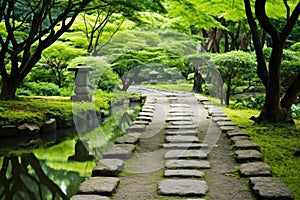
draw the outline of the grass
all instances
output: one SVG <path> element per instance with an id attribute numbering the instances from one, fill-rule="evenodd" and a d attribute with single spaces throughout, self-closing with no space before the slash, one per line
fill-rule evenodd
<path id="1" fill-rule="evenodd" d="M 169 84 L 163 85 L 159 84 L 155 85 L 149 85 L 149 86 L 162 89 L 170 90 L 174 90 L 188 92 L 192 92 L 193 86 L 193 84 L 182 83 L 180 84 Z"/>
<path id="2" fill-rule="evenodd" d="M 253 121 L 248 119 L 252 116 L 258 116 L 259 112 L 260 111 L 248 109 L 240 109 L 224 108 L 225 111 L 229 118 L 243 130 L 251 135 L 251 140 L 259 144 L 262 153 L 264 157 L 264 161 L 269 164 L 272 168 L 274 176 L 280 178 L 283 182 L 287 184 L 292 191 L 294 195 L 295 199 L 300 199 L 300 157 L 295 157 L 294 154 L 295 152 L 300 150 L 300 120 L 296 120 L 296 126 L 280 124 L 276 125 L 261 125 L 253 124 Z"/>

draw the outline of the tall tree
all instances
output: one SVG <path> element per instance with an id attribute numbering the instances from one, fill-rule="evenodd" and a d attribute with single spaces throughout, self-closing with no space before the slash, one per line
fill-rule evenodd
<path id="1" fill-rule="evenodd" d="M 269 122 L 273 123 L 282 122 L 292 122 L 289 112 L 292 105 L 296 101 L 300 88 L 300 74 L 298 74 L 288 88 L 284 96 L 281 101 L 281 88 L 280 84 L 281 80 L 281 64 L 284 45 L 286 40 L 298 19 L 300 14 L 300 1 L 296 4 L 293 10 L 290 7 L 287 0 L 283 0 L 282 2 L 286 10 L 286 22 L 282 29 L 277 28 L 272 23 L 266 12 L 266 0 L 255 0 L 255 13 L 261 27 L 271 36 L 272 42 L 272 50 L 268 68 L 265 62 L 262 50 L 263 45 L 258 33 L 258 27 L 253 15 L 250 0 L 244 0 L 246 13 L 251 30 L 254 45 L 257 57 L 257 74 L 262 81 L 266 89 L 266 100 L 259 117 L 254 119 L 258 122 Z"/>

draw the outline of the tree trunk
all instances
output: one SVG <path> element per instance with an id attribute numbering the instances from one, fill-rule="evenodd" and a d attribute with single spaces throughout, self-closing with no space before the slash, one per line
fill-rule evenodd
<path id="1" fill-rule="evenodd" d="M 16 91 L 20 84 L 20 82 L 18 82 L 16 78 L 12 78 L 8 77 L 9 78 L 3 78 L 2 76 L 2 88 L 0 96 L 0 99 L 5 100 L 11 99 L 15 98 L 15 95 Z"/>

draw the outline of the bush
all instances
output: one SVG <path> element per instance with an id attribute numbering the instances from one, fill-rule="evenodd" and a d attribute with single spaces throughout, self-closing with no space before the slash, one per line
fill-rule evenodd
<path id="1" fill-rule="evenodd" d="M 28 96 L 32 95 L 43 96 L 59 96 L 60 94 L 60 90 L 58 86 L 53 83 L 43 82 L 27 82 L 23 83 L 20 89 L 17 90 L 20 91 L 16 94 Z"/>

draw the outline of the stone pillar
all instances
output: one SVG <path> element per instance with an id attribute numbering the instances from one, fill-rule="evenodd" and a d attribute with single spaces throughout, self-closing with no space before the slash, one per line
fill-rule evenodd
<path id="1" fill-rule="evenodd" d="M 149 83 L 152 84 L 157 84 L 157 75 L 160 74 L 156 71 L 154 70 L 149 73 L 151 79 L 150 79 Z"/>
<path id="2" fill-rule="evenodd" d="M 75 88 L 74 92 L 75 92 L 74 96 L 71 97 L 72 101 L 80 102 L 81 101 L 92 101 L 92 99 L 90 95 L 89 78 L 89 72 L 96 70 L 92 67 L 90 67 L 85 64 L 78 64 L 78 66 L 73 68 L 68 68 L 69 71 L 75 71 Z"/>

